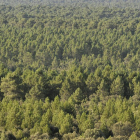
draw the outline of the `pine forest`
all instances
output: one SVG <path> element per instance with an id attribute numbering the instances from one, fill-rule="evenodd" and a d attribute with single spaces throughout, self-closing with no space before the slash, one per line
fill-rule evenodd
<path id="1" fill-rule="evenodd" d="M 0 140 L 140 140 L 140 0 L 0 0 Z"/>

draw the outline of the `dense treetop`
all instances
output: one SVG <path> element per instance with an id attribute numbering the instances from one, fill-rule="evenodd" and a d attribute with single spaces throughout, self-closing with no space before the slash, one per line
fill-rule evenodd
<path id="1" fill-rule="evenodd" d="M 59 139 L 66 140 L 96 140 L 94 139 L 102 140 L 106 139 L 111 140 L 116 140 L 120 139 L 127 140 L 136 140 L 140 138 L 140 115 L 139 111 L 140 107 L 140 20 L 139 1 L 133 1 L 133 5 L 130 1 L 123 1 L 119 4 L 120 1 L 68 1 L 52 1 L 48 2 L 40 1 L 10 1 L 0 1 L 0 8 L 0 138 L 3 140 L 9 140 L 13 139 L 22 140 L 55 140 Z"/>

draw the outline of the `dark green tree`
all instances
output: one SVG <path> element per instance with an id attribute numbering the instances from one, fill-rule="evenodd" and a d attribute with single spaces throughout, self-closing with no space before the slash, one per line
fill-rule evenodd
<path id="1" fill-rule="evenodd" d="M 11 99 L 24 99 L 25 93 L 23 91 L 22 80 L 23 79 L 14 73 L 8 73 L 6 77 L 2 78 L 1 83 L 1 92 L 5 93 L 4 94 L 4 97 Z"/>

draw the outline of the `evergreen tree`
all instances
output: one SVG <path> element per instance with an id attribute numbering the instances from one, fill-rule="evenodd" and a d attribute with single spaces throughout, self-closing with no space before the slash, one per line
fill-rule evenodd
<path id="1" fill-rule="evenodd" d="M 86 129 L 93 129 L 94 127 L 94 122 L 92 116 L 88 115 L 87 116 L 85 112 L 83 112 L 82 115 L 81 114 L 79 121 L 78 119 L 78 124 L 80 133 L 84 133 Z"/>
<path id="2" fill-rule="evenodd" d="M 73 100 L 74 100 L 76 104 L 80 104 L 84 98 L 84 96 L 81 89 L 79 88 L 77 88 L 73 94 L 72 93 L 71 98 L 73 98 Z"/>
<path id="3" fill-rule="evenodd" d="M 62 84 L 62 88 L 60 90 L 60 94 L 61 98 L 63 101 L 68 100 L 69 97 L 71 96 L 72 92 L 71 86 L 69 80 L 70 79 L 66 79 Z"/>
<path id="4" fill-rule="evenodd" d="M 140 82 L 136 83 L 134 85 L 134 94 L 136 95 L 140 95 Z"/>
<path id="5" fill-rule="evenodd" d="M 24 98 L 25 95 L 22 88 L 23 88 L 22 85 L 22 81 L 21 77 L 20 77 L 17 75 L 13 73 L 8 73 L 8 75 L 6 77 L 2 78 L 1 87 L 1 92 L 3 92 L 5 97 L 11 99 L 19 99 Z"/>
<path id="6" fill-rule="evenodd" d="M 122 79 L 119 75 L 113 82 L 111 85 L 110 94 L 113 95 L 119 95 L 124 96 L 124 84 Z"/>
<path id="7" fill-rule="evenodd" d="M 97 93 L 98 95 L 102 95 L 104 98 L 104 96 L 108 96 L 109 95 L 108 88 L 108 87 L 104 79 L 103 79 L 98 87 Z"/>

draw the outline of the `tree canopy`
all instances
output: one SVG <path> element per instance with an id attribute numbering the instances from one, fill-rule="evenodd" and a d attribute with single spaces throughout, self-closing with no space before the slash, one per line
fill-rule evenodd
<path id="1" fill-rule="evenodd" d="M 0 91 L 0 139 L 13 140 L 77 140 L 93 140 L 98 139 L 103 140 L 122 139 L 131 140 L 140 139 L 140 115 L 139 111 L 140 107 L 140 50 L 139 46 L 140 40 L 140 13 L 139 9 L 140 3 L 138 0 L 133 1 L 113 0 L 107 1 L 71 0 L 46 0 L 38 1 L 34 0 L 26 1 L 9 0 L 5 1 L 1 0 L 0 3 Z"/>

